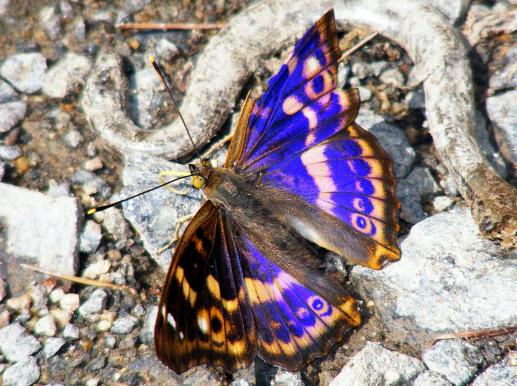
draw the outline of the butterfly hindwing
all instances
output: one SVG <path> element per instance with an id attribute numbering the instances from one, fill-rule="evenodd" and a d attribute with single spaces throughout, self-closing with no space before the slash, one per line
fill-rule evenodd
<path id="1" fill-rule="evenodd" d="M 297 155 L 293 156 L 263 172 L 260 182 L 263 186 L 272 187 L 292 194 L 303 199 L 306 203 L 323 211 L 339 221 L 330 220 L 325 224 L 323 216 L 308 212 L 299 214 L 299 221 L 304 221 L 306 228 L 311 228 L 318 234 L 310 240 L 351 260 L 351 261 L 379 270 L 386 262 L 398 260 L 401 255 L 395 239 L 399 228 L 397 215 L 400 205 L 396 196 L 396 182 L 393 172 L 391 159 L 378 143 L 374 136 L 353 123 L 327 140 L 316 145 Z M 350 235 L 349 237 L 335 237 L 341 232 Z M 299 211 L 303 210 L 304 206 L 298 205 Z"/>

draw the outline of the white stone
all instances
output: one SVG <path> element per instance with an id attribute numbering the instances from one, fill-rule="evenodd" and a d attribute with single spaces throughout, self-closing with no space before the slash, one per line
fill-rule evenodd
<path id="1" fill-rule="evenodd" d="M 38 351 L 41 347 L 40 342 L 33 336 L 28 334 L 24 327 L 23 327 L 18 323 L 13 323 L 1 329 L 0 330 L 0 351 L 8 361 L 13 362 L 21 361 Z"/>
<path id="2" fill-rule="evenodd" d="M 44 316 L 37 321 L 34 328 L 34 333 L 37 335 L 50 337 L 55 335 L 57 329 L 55 321 L 52 315 L 48 315 Z"/>
<path id="3" fill-rule="evenodd" d="M 35 358 L 31 356 L 22 360 L 8 368 L 4 372 L 2 376 L 3 386 L 29 386 L 35 383 L 39 379 L 40 375 L 40 369 Z"/>
<path id="4" fill-rule="evenodd" d="M 22 53 L 7 57 L 6 59 L 0 68 L 0 75 L 7 80 L 18 90 L 25 93 L 30 94 L 36 93 L 42 88 L 44 76 L 47 69 L 47 66 L 45 57 L 39 53 Z"/>
<path id="5" fill-rule="evenodd" d="M 92 66 L 92 64 L 89 58 L 85 56 L 72 53 L 67 53 L 64 58 L 59 61 L 49 69 L 45 76 L 45 79 L 43 85 L 43 93 L 51 98 L 62 99 L 66 97 L 75 91 L 85 83 L 88 74 Z"/>
<path id="6" fill-rule="evenodd" d="M 408 384 L 418 376 L 418 374 L 424 371 L 425 367 L 418 359 L 402 354 L 388 350 L 378 343 L 367 342 L 365 347 L 347 363 L 339 374 L 330 384 L 332 386 L 368 386 L 389 385 Z"/>

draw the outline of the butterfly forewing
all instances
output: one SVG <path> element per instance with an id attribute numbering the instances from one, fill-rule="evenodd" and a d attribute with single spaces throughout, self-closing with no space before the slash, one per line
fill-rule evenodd
<path id="1" fill-rule="evenodd" d="M 254 322 L 243 284 L 242 269 L 234 242 L 229 235 L 218 210 L 212 203 L 206 202 L 188 226 L 176 250 L 162 294 L 155 330 L 155 342 L 157 354 L 161 360 L 179 374 L 196 365 L 209 364 L 222 367 L 231 372 L 249 365 L 255 355 Z"/>

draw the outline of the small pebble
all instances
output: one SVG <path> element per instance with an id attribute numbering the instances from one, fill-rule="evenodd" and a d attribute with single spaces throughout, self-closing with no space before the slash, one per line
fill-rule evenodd
<path id="1" fill-rule="evenodd" d="M 72 318 L 73 312 L 68 310 L 56 309 L 52 309 L 50 312 L 54 318 L 58 326 L 62 327 L 68 324 Z"/>
<path id="2" fill-rule="evenodd" d="M 163 38 L 157 43 L 156 47 L 156 51 L 159 58 L 164 61 L 169 61 L 180 53 L 177 47 L 174 43 L 167 39 Z"/>
<path id="3" fill-rule="evenodd" d="M 102 160 L 100 157 L 95 157 L 84 162 L 83 167 L 85 170 L 92 171 L 92 172 L 95 171 L 102 169 L 103 165 Z"/>
<path id="4" fill-rule="evenodd" d="M 29 310 L 31 306 L 32 302 L 32 298 L 29 294 L 25 294 L 14 298 L 11 298 L 7 299 L 6 303 L 7 307 L 18 312 L 19 313 L 23 312 L 25 310 Z"/>
<path id="5" fill-rule="evenodd" d="M 64 328 L 62 334 L 65 339 L 70 340 L 75 340 L 79 339 L 80 333 L 80 331 L 78 327 L 72 324 L 66 324 Z"/>
<path id="6" fill-rule="evenodd" d="M 113 335 L 109 334 L 105 336 L 105 338 L 104 343 L 105 347 L 110 348 L 114 348 L 116 344 L 116 339 Z"/>
<path id="7" fill-rule="evenodd" d="M 30 160 L 26 157 L 22 156 L 13 161 L 13 165 L 16 171 L 19 175 L 23 175 L 29 171 L 31 167 Z"/>
<path id="8" fill-rule="evenodd" d="M 6 369 L 2 375 L 3 385 L 8 386 L 29 386 L 35 383 L 39 379 L 40 375 L 40 369 L 37 362 L 36 358 L 31 356 L 21 360 L 17 363 Z"/>
<path id="9" fill-rule="evenodd" d="M 21 101 L 10 101 L 12 102 L 0 103 L 0 133 L 4 133 L 8 131 L 16 125 L 25 117 L 27 106 L 25 102 Z"/>
<path id="10" fill-rule="evenodd" d="M 73 184 L 82 185 L 83 191 L 92 193 L 89 195 L 97 194 L 104 199 L 108 198 L 111 193 L 111 189 L 107 183 L 103 179 L 92 172 L 84 170 L 79 170 L 73 175 L 71 180 Z"/>
<path id="11" fill-rule="evenodd" d="M 126 334 L 132 331 L 137 324 L 139 320 L 135 317 L 130 315 L 125 315 L 116 319 L 112 326 L 111 331 L 112 333 L 117 334 Z"/>
<path id="12" fill-rule="evenodd" d="M 21 156 L 21 151 L 19 147 L 17 146 L 11 146 L 1 145 L 0 143 L 0 159 L 2 159 L 7 161 L 11 161 Z"/>
<path id="13" fill-rule="evenodd" d="M 55 321 L 52 315 L 50 314 L 45 316 L 44 316 L 38 320 L 36 324 L 35 323 L 34 332 L 35 334 L 41 336 L 46 336 L 51 337 L 55 335 L 57 329 Z"/>
<path id="14" fill-rule="evenodd" d="M 42 87 L 45 73 L 47 69 L 47 66 L 45 57 L 39 53 L 23 53 L 10 56 L 6 59 L 0 68 L 0 75 L 9 82 L 18 90 L 25 93 L 30 94 L 38 92 Z"/>
<path id="15" fill-rule="evenodd" d="M 41 26 L 45 31 L 48 37 L 52 40 L 56 40 L 60 37 L 62 30 L 62 26 L 60 18 L 56 11 L 55 7 L 49 6 L 50 7 L 45 7 L 40 11 L 39 16 L 39 21 Z"/>
<path id="16" fill-rule="evenodd" d="M 40 283 L 32 283 L 30 289 L 28 293 L 31 298 L 32 305 L 31 309 L 36 312 L 44 307 L 46 307 L 48 299 L 48 294 L 45 286 Z"/>
<path id="17" fill-rule="evenodd" d="M 40 342 L 33 336 L 28 334 L 25 328 L 18 323 L 15 322 L 1 329 L 0 330 L 0 350 L 7 360 L 11 362 L 18 362 L 28 357 L 39 350 L 41 346 Z"/>
<path id="18" fill-rule="evenodd" d="M 99 380 L 97 378 L 93 378 L 86 381 L 85 385 L 88 386 L 97 386 L 99 384 Z"/>
<path id="19" fill-rule="evenodd" d="M 380 75 L 380 79 L 383 83 L 394 86 L 394 87 L 401 88 L 404 86 L 405 82 L 404 76 L 402 72 L 398 69 L 396 68 L 392 68 L 394 69 L 389 69 L 385 71 Z"/>
<path id="20" fill-rule="evenodd" d="M 4 309 L 0 311 L 0 329 L 1 329 L 9 324 L 10 320 L 10 315 L 8 310 L 6 309 Z"/>
<path id="21" fill-rule="evenodd" d="M 92 65 L 90 59 L 85 56 L 72 53 L 67 53 L 64 58 L 51 67 L 46 74 L 42 90 L 44 94 L 51 98 L 62 99 L 70 95 L 84 85 Z"/>
<path id="22" fill-rule="evenodd" d="M 61 348 L 66 342 L 63 338 L 59 338 L 49 337 L 46 341 L 43 350 L 43 356 L 48 359 L 49 358 L 53 357 Z"/>
<path id="23" fill-rule="evenodd" d="M 94 253 L 97 249 L 101 241 L 102 237 L 101 226 L 92 220 L 88 220 L 85 225 L 82 231 L 80 238 L 79 250 L 83 253 Z M 85 277 L 92 278 L 97 276 L 86 276 L 82 275 Z M 86 275 L 88 269 L 84 271 Z"/>
<path id="24" fill-rule="evenodd" d="M 102 226 L 104 227 L 115 242 L 115 246 L 119 249 L 123 248 L 126 244 L 128 240 L 129 227 L 123 215 L 121 210 L 116 208 L 112 208 L 112 210 L 104 211 L 104 218 L 102 222 Z"/>
<path id="25" fill-rule="evenodd" d="M 60 306 L 61 309 L 71 311 L 75 311 L 79 306 L 80 302 L 79 295 L 74 293 L 70 293 L 65 295 L 61 298 L 59 302 Z"/>
<path id="26" fill-rule="evenodd" d="M 454 204 L 453 200 L 446 196 L 435 196 L 433 200 L 433 206 L 436 211 L 440 212 L 444 211 L 448 209 Z"/>
<path id="27" fill-rule="evenodd" d="M 91 294 L 89 298 L 84 304 L 79 307 L 79 314 L 83 316 L 100 313 L 104 309 L 106 305 L 107 299 L 107 293 L 102 289 L 97 289 Z"/>
<path id="28" fill-rule="evenodd" d="M 95 263 L 91 264 L 83 271 L 82 276 L 83 277 L 91 279 L 95 279 L 104 274 L 108 272 L 111 266 L 111 262 L 108 260 L 100 260 Z"/>
<path id="29" fill-rule="evenodd" d="M 112 324 L 109 320 L 100 320 L 97 325 L 96 329 L 100 332 L 105 332 L 109 330 L 111 328 Z"/>
<path id="30" fill-rule="evenodd" d="M 14 89 L 6 82 L 0 79 L 0 103 L 3 103 L 8 102 L 14 100 L 17 96 L 18 95 Z"/>
<path id="31" fill-rule="evenodd" d="M 74 149 L 78 147 L 82 141 L 82 137 L 80 133 L 75 129 L 71 129 L 65 133 L 62 137 L 63 140 L 66 145 L 70 148 Z"/>
<path id="32" fill-rule="evenodd" d="M 65 295 L 65 294 L 62 288 L 56 288 L 58 289 L 54 289 L 49 295 L 49 300 L 53 303 L 58 303 Z"/>

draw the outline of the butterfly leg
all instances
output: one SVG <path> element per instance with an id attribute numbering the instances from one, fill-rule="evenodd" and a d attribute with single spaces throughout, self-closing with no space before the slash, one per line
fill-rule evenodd
<path id="1" fill-rule="evenodd" d="M 189 176 L 190 174 L 189 172 L 185 171 L 165 170 L 161 170 L 158 178 L 160 182 L 160 184 L 162 184 L 166 182 L 166 178 L 164 177 L 171 177 L 169 176 L 180 177 Z M 170 191 L 174 193 L 182 195 L 186 195 L 189 191 L 188 188 L 181 190 L 175 189 L 172 185 L 168 185 L 164 187 Z"/>
<path id="2" fill-rule="evenodd" d="M 157 252 L 157 254 L 160 254 L 171 247 L 174 243 L 176 243 L 179 239 L 180 230 L 183 224 L 189 221 L 194 217 L 195 213 L 191 213 L 191 214 L 186 215 L 179 218 L 178 219 L 175 227 L 174 236 L 164 247 L 160 248 Z"/>

